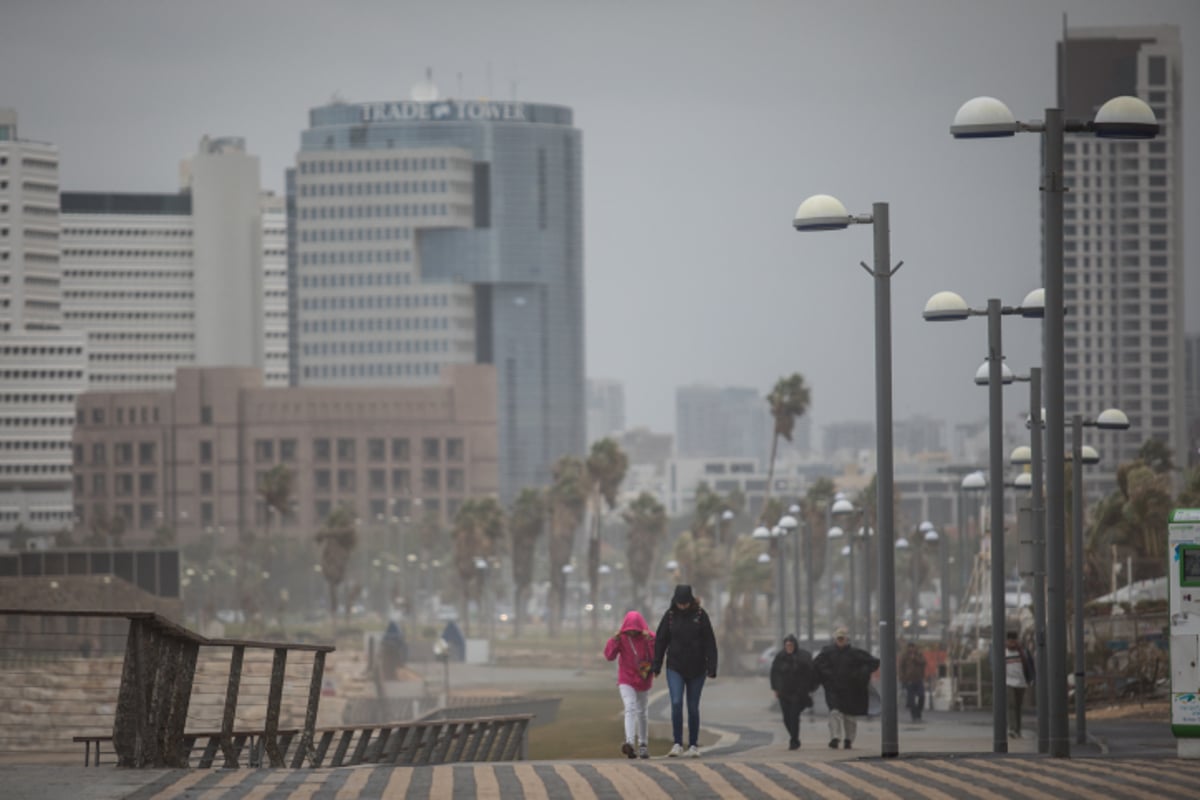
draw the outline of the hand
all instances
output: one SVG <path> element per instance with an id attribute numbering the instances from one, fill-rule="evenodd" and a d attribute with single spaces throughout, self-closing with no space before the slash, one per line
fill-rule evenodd
<path id="1" fill-rule="evenodd" d="M 777 699 L 780 695 L 778 691 L 775 691 L 774 694 Z"/>
<path id="2" fill-rule="evenodd" d="M 717 677 L 715 672 L 710 672 L 712 673 L 708 673 L 708 679 L 714 679 Z"/>
<path id="3" fill-rule="evenodd" d="M 654 672 L 653 670 L 653 675 L 655 678 L 659 677 L 661 671 L 659 670 L 655 670 Z"/>

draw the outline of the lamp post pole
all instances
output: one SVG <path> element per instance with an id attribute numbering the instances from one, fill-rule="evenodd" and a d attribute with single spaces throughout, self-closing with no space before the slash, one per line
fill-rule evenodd
<path id="1" fill-rule="evenodd" d="M 1064 413 L 1063 205 L 1063 155 L 1064 135 L 1063 112 L 1057 108 L 1046 108 L 1043 137 L 1043 169 L 1042 188 L 1044 223 L 1045 322 L 1044 327 L 1044 365 L 1046 384 L 1046 431 L 1047 607 L 1047 676 L 1050 756 L 1069 757 L 1066 698 L 1066 648 L 1064 486 Z"/>
<path id="2" fill-rule="evenodd" d="M 1086 726 L 1086 666 L 1084 642 L 1083 594 L 1083 527 L 1082 523 L 1083 507 L 1082 495 L 1083 491 L 1082 415 L 1077 413 L 1072 416 L 1072 562 L 1074 673 L 1076 743 L 1082 745 L 1087 743 Z"/>
<path id="3" fill-rule="evenodd" d="M 993 723 L 993 753 L 1004 753 L 1008 752 L 1007 731 L 1006 685 L 1002 677 L 1005 672 L 1005 560 L 1004 535 L 1002 426 L 1003 412 L 1002 387 L 1001 300 L 993 298 L 988 300 L 989 418 L 989 442 L 991 558 L 991 652 Z"/>
<path id="4" fill-rule="evenodd" d="M 874 202 L 871 216 L 857 217 L 849 215 L 841 203 L 828 195 L 815 195 L 805 200 L 798 209 L 793 226 L 800 231 L 840 229 L 852 224 L 873 224 L 873 266 L 861 265 L 873 277 L 875 306 L 875 381 L 876 403 L 877 471 L 878 579 L 880 598 L 881 722 L 881 755 L 886 758 L 898 756 L 897 679 L 895 613 L 895 569 L 893 504 L 894 500 L 891 311 L 890 279 L 899 266 L 891 267 L 889 209 L 888 203 Z"/>
<path id="5" fill-rule="evenodd" d="M 807 617 L 808 640 L 811 650 L 815 643 L 814 612 L 813 565 L 812 531 L 806 524 L 802 523 L 804 525 L 803 530 L 805 550 L 806 572 L 806 595 Z"/>
<path id="6" fill-rule="evenodd" d="M 801 596 L 799 584 L 800 576 L 800 542 L 799 537 L 804 529 L 802 519 L 800 505 L 792 504 L 788 510 L 789 516 L 798 523 L 795 527 L 788 528 L 788 533 L 794 533 L 796 537 L 792 544 L 792 588 L 794 603 L 794 612 L 795 634 L 798 638 L 801 633 L 800 629 L 801 621 Z M 811 618 L 809 624 L 811 632 Z"/>
<path id="7" fill-rule="evenodd" d="M 1040 678 L 1046 672 L 1046 561 L 1045 512 L 1043 491 L 1044 469 L 1042 444 L 1044 423 L 1041 414 L 1041 367 L 1031 367 L 1030 372 L 1030 414 L 1032 505 L 1034 550 L 1034 586 L 1033 609 L 1035 636 L 1035 693 L 1037 712 L 1037 744 L 1039 754 L 1046 754 L 1049 749 L 1048 683 Z"/>
<path id="8" fill-rule="evenodd" d="M 779 624 L 779 636 L 778 640 L 781 644 L 786 634 L 786 606 L 784 550 L 785 542 L 783 529 L 777 526 L 772 531 L 777 544 L 776 560 L 778 564 L 778 596 L 777 600 Z"/>

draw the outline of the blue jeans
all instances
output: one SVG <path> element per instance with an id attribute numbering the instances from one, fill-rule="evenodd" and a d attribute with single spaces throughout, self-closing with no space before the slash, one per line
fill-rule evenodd
<path id="1" fill-rule="evenodd" d="M 691 678 L 685 678 L 678 672 L 668 668 L 666 672 L 671 708 L 672 730 L 674 743 L 682 744 L 683 704 L 684 694 L 686 689 L 689 746 L 697 746 L 700 724 L 699 707 L 700 697 L 706 678 L 704 674 Z"/>

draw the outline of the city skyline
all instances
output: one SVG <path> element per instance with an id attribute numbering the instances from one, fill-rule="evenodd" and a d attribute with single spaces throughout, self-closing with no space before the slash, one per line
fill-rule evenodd
<path id="1" fill-rule="evenodd" d="M 540 3 L 519 4 L 535 16 L 477 3 L 451 3 L 393 15 L 380 6 L 349 14 L 299 3 L 237 9 L 245 24 L 228 26 L 223 4 L 166 10 L 142 3 L 13 8 L 0 35 L 0 67 L 11 74 L 35 46 L 52 64 L 10 85 L 2 102 L 21 113 L 22 135 L 59 146 L 63 190 L 168 190 L 176 184 L 169 170 L 201 134 L 242 136 L 262 161 L 262 185 L 283 194 L 283 168 L 294 162 L 306 112 L 335 93 L 354 103 L 404 98 L 430 65 L 445 97 L 535 100 L 572 106 L 585 136 L 584 183 L 587 374 L 625 383 L 627 425 L 672 431 L 674 387 L 698 382 L 758 387 L 764 395 L 779 376 L 799 370 L 813 387 L 813 424 L 872 417 L 870 286 L 856 266 L 871 250 L 866 236 L 798 238 L 788 223 L 797 204 L 810 193 L 832 192 L 858 213 L 877 200 L 892 203 L 893 256 L 907 263 L 894 280 L 896 416 L 926 413 L 955 422 L 981 417 L 985 397 L 969 380 L 984 355 L 983 334 L 943 341 L 940 332 L 920 324 L 920 306 L 937 289 L 956 289 L 975 306 L 994 295 L 1015 303 L 1037 282 L 1040 247 L 1036 141 L 987 146 L 952 142 L 947 129 L 958 104 L 979 93 L 1002 97 L 1021 118 L 1038 118 L 1054 100 L 1054 53 L 1066 11 L 1070 27 L 1177 24 L 1183 41 L 1183 186 L 1197 185 L 1196 97 L 1194 32 L 1200 28 L 1200 8 L 1187 2 L 1022 2 L 997 8 L 931 1 L 908 6 L 862 2 L 827 7 L 763 2 L 737 7 L 690 3 L 687 51 L 667 41 L 683 6 L 569 8 Z M 1035 332 L 1014 330 L 1005 346 L 1013 367 L 1022 372 L 1038 352 Z M 105 82 L 69 81 L 90 60 L 104 65 Z M 398 33 L 409 46 L 399 56 L 384 44 Z M 463 23 L 452 42 L 438 33 L 453 19 Z M 1185 286 L 1189 308 L 1198 305 L 1196 280 Z M 1196 253 L 1196 232 L 1187 231 L 1183 253 Z M 318 43 L 324 57 L 306 59 Z M 608 57 L 619 40 L 621 59 Z M 1192 312 L 1186 331 L 1200 327 Z"/>

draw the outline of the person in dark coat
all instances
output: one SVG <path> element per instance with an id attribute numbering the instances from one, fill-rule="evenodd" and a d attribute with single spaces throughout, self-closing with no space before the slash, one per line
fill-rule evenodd
<path id="1" fill-rule="evenodd" d="M 811 654 L 806 650 L 799 648 L 798 641 L 794 634 L 784 638 L 782 649 L 775 655 L 770 672 L 770 684 L 780 704 L 786 729 L 789 735 L 789 750 L 799 749 L 801 745 L 799 733 L 801 711 L 812 706 L 811 693 L 814 687 L 815 677 Z"/>
<path id="2" fill-rule="evenodd" d="M 828 747 L 836 749 L 840 740 L 844 749 L 851 749 L 857 727 L 856 717 L 867 714 L 869 701 L 869 682 L 871 674 L 880 667 L 880 661 L 866 651 L 850 645 L 847 630 L 843 627 L 836 630 L 834 644 L 825 646 L 815 659 L 814 664 L 818 679 L 825 689 L 825 699 L 830 710 L 829 725 L 831 738 Z"/>
<path id="3" fill-rule="evenodd" d="M 676 586 L 671 606 L 662 617 L 655 635 L 655 655 L 652 667 L 655 677 L 660 674 L 665 659 L 667 668 L 667 680 L 671 706 L 672 728 L 674 743 L 669 756 L 699 757 L 698 741 L 700 724 L 699 701 L 706 678 L 715 678 L 717 673 L 717 646 L 709 617 L 693 594 L 690 585 L 681 584 Z M 689 745 L 685 752 L 682 743 L 683 704 L 685 692 L 687 701 Z"/>
<path id="4" fill-rule="evenodd" d="M 912 722 L 921 722 L 925 698 L 925 678 L 927 663 L 925 656 L 920 650 L 915 642 L 908 642 L 904 655 L 900 658 L 898 673 L 899 680 L 906 693 L 906 707 L 910 710 Z"/>

